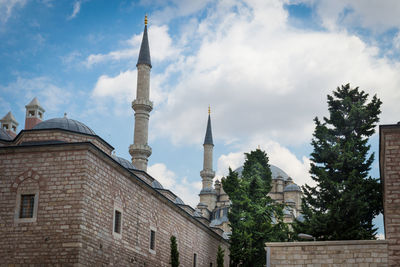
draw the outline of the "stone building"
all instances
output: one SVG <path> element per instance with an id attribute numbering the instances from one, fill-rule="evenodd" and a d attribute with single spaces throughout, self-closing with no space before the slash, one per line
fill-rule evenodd
<path id="1" fill-rule="evenodd" d="M 385 233 L 385 238 L 388 242 L 388 260 L 389 266 L 400 266 L 400 122 L 392 125 L 380 125 L 379 132 L 379 157 L 380 177 L 383 190 L 384 225 Z"/>
<path id="2" fill-rule="evenodd" d="M 231 231 L 229 226 L 228 213 L 230 205 L 229 197 L 225 192 L 220 181 L 216 180 L 213 187 L 213 179 L 215 175 L 212 164 L 213 160 L 213 143 L 211 122 L 210 109 L 209 112 L 204 144 L 203 143 L 204 150 L 203 169 L 200 173 L 202 180 L 202 188 L 199 195 L 200 201 L 196 208 L 203 217 L 210 221 L 210 226 L 221 228 L 224 232 L 224 236 L 228 237 Z M 268 195 L 277 202 L 285 204 L 284 213 L 284 223 L 292 223 L 296 217 L 302 221 L 301 208 L 301 204 L 302 192 L 300 187 L 292 181 L 294 180 L 277 166 L 270 165 L 272 176 L 272 187 L 271 191 Z M 243 167 L 240 167 L 234 171 L 241 175 Z"/>
<path id="3" fill-rule="evenodd" d="M 169 266 L 170 256 L 170 236 L 176 236 L 180 255 L 181 266 L 216 266 L 216 257 L 218 244 L 225 249 L 225 263 L 228 267 L 228 246 L 221 229 L 210 226 L 208 221 L 169 190 L 163 188 L 161 184 L 146 172 L 148 158 L 151 154 L 151 149 L 147 142 L 149 116 L 153 103 L 149 100 L 150 90 L 150 76 L 151 64 L 147 33 L 146 22 L 137 65 L 138 73 L 136 99 L 131 103 L 135 113 L 135 127 L 133 144 L 128 148 L 133 161 L 124 159 L 113 154 L 114 148 L 83 123 L 66 117 L 44 120 L 44 109 L 35 97 L 26 107 L 25 129 L 17 133 L 18 124 L 11 112 L 1 119 L 0 142 L 0 265 L 25 265 L 92 266 L 96 265 L 127 266 Z"/>

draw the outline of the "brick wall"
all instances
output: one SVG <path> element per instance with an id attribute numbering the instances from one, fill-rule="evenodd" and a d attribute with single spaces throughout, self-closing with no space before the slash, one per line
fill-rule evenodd
<path id="1" fill-rule="evenodd" d="M 389 244 L 389 266 L 400 266 L 400 124 L 395 125 L 384 125 L 380 126 L 380 167 L 381 181 L 383 185 L 384 222 L 385 224 L 385 237 Z"/>
<path id="2" fill-rule="evenodd" d="M 84 170 L 85 159 L 88 153 L 77 146 L 71 146 L 69 150 L 60 150 L 60 147 L 46 148 L 40 147 L 34 148 L 8 148 L 0 150 L 0 266 L 8 264 L 49 264 L 72 265 L 78 262 L 79 247 L 77 243 L 80 239 L 80 227 L 83 217 L 81 200 L 83 196 L 82 183 L 85 177 Z M 35 190 L 39 192 L 36 220 L 32 222 L 21 222 L 16 219 L 17 196 L 20 190 Z"/>
<path id="3" fill-rule="evenodd" d="M 388 242 L 384 240 L 354 240 L 350 241 L 328 241 L 306 242 L 286 242 L 266 243 L 266 251 L 269 247 L 270 253 L 270 259 L 271 267 L 276 266 L 298 267 L 303 266 L 324 267 L 337 266 L 358 266 L 362 267 L 373 266 L 387 266 L 388 262 L 388 251 L 387 253 Z"/>
<path id="4" fill-rule="evenodd" d="M 193 266 L 193 254 L 197 253 L 197 266 L 216 266 L 216 254 L 219 243 L 226 249 L 225 266 L 228 266 L 228 253 L 227 244 L 220 236 L 144 182 L 118 164 L 109 156 L 93 145 L 86 143 L 21 147 L 0 147 L 0 245 L 0 264 L 58 264 L 64 266 L 74 265 L 147 266 L 169 266 L 170 236 L 177 236 L 181 266 Z M 36 221 L 20 223 L 15 220 L 16 205 L 19 189 L 26 188 L 39 191 L 39 197 Z M 115 206 L 122 210 L 122 232 L 119 236 L 113 233 L 113 216 Z M 156 231 L 155 251 L 149 250 L 150 230 Z"/>

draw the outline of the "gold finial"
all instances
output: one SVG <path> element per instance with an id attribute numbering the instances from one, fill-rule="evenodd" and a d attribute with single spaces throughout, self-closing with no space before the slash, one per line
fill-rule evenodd
<path id="1" fill-rule="evenodd" d="M 210 115 L 211 112 L 210 105 L 208 107 L 208 114 Z"/>
<path id="2" fill-rule="evenodd" d="M 148 22 L 147 14 L 145 16 L 145 20 L 144 21 L 146 27 Z"/>

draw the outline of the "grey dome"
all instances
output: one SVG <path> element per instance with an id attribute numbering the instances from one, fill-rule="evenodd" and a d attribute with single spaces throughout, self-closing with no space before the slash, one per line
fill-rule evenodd
<path id="1" fill-rule="evenodd" d="M 292 211 L 288 208 L 285 207 L 283 210 L 284 215 L 292 215 Z"/>
<path id="2" fill-rule="evenodd" d="M 67 130 L 80 133 L 92 135 L 97 135 L 94 131 L 84 124 L 78 121 L 64 117 L 62 118 L 56 118 L 47 120 L 40 123 L 36 125 L 33 129 L 60 129 Z"/>
<path id="3" fill-rule="evenodd" d="M 302 215 L 304 214 L 301 214 L 297 216 L 296 219 L 300 222 L 304 222 L 305 220 L 304 216 Z"/>
<path id="4" fill-rule="evenodd" d="M 185 203 L 178 197 L 177 196 L 174 202 L 176 204 L 185 205 Z"/>
<path id="5" fill-rule="evenodd" d="M 120 157 L 113 155 L 112 154 L 112 158 L 115 160 L 121 165 L 126 168 L 130 170 L 136 170 L 137 168 L 129 161 L 121 157 Z"/>
<path id="6" fill-rule="evenodd" d="M 2 140 L 9 141 L 13 139 L 3 128 L 0 128 L 0 140 Z"/>
<path id="7" fill-rule="evenodd" d="M 270 164 L 270 168 L 272 175 L 272 179 L 282 179 L 286 180 L 290 178 L 283 170 L 278 167 L 274 165 Z M 236 172 L 241 176 L 243 170 L 243 166 L 242 166 L 238 168 L 234 171 Z"/>
<path id="8" fill-rule="evenodd" d="M 285 187 L 283 191 L 285 192 L 296 191 L 302 192 L 301 189 L 298 185 L 293 183 L 294 184 L 290 184 Z"/>
<path id="9" fill-rule="evenodd" d="M 158 182 L 155 178 L 154 181 L 152 183 L 152 187 L 155 189 L 164 189 L 160 182 Z"/>

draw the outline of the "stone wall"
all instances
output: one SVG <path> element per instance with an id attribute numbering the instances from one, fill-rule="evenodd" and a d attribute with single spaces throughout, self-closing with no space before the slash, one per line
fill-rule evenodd
<path id="1" fill-rule="evenodd" d="M 381 181 L 383 185 L 384 222 L 385 226 L 385 237 L 389 244 L 389 266 L 400 266 L 400 124 L 395 125 L 384 125 L 380 126 L 380 167 Z"/>
<path id="2" fill-rule="evenodd" d="M 95 146 L 88 143 L 18 147 L 0 147 L 0 237 L 0 266 L 10 264 L 57 264 L 61 266 L 93 266 L 97 265 L 124 266 L 169 266 L 170 236 L 177 236 L 181 266 L 193 266 L 193 256 L 197 254 L 197 266 L 216 266 L 216 251 L 220 243 L 226 251 L 225 263 L 228 267 L 228 254 L 227 243 L 220 236 L 133 174 L 119 165 L 109 156 Z M 22 190 L 33 190 L 38 193 L 37 213 L 33 221 L 18 221 L 15 215 L 18 214 L 18 194 Z M 122 211 L 122 226 L 121 235 L 113 232 L 113 217 L 115 207 Z M 156 231 L 155 250 L 150 249 L 150 230 Z"/>
<path id="3" fill-rule="evenodd" d="M 0 266 L 11 264 L 20 264 L 24 265 L 33 264 L 58 264 L 68 266 L 78 263 L 80 232 L 80 226 L 83 220 L 82 204 L 83 190 L 82 184 L 85 179 L 85 164 L 87 157 L 87 151 L 78 146 L 70 146 L 68 150 L 61 149 L 58 145 L 53 147 L 17 148 L 3 147 L 0 152 Z M 38 193 L 37 211 L 34 220 L 18 219 L 18 193 Z"/>
<path id="4" fill-rule="evenodd" d="M 306 266 L 320 267 L 341 266 L 366 266 L 388 266 L 388 251 L 387 253 L 388 242 L 384 240 L 352 240 L 350 241 L 328 241 L 306 242 L 282 242 L 266 243 L 267 255 L 269 249 L 270 261 L 270 267 L 279 266 L 295 267 Z"/>
<path id="5" fill-rule="evenodd" d="M 55 141 L 72 142 L 91 142 L 106 153 L 110 155 L 114 148 L 107 143 L 102 139 L 100 137 L 86 134 L 73 132 L 65 130 L 59 129 L 39 129 L 37 130 L 21 131 L 17 138 L 12 142 L 18 145 L 22 143 L 31 142 Z"/>

